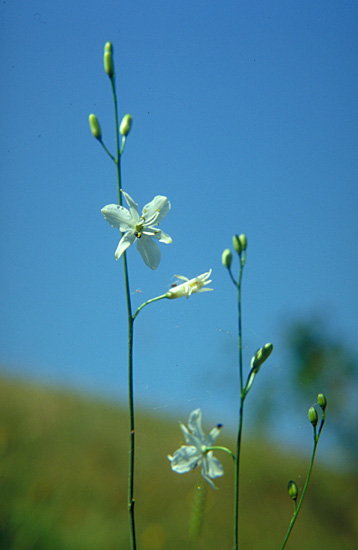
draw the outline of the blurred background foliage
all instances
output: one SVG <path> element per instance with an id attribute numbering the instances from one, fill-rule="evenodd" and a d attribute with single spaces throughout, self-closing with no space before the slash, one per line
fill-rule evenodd
<path id="1" fill-rule="evenodd" d="M 358 469 L 357 451 L 358 447 L 357 414 L 358 384 L 358 359 L 355 353 L 330 326 L 322 313 L 315 312 L 300 319 L 293 319 L 284 324 L 282 331 L 282 341 L 286 349 L 282 381 L 279 386 L 271 376 L 266 376 L 264 385 L 252 411 L 255 420 L 254 424 L 255 430 L 261 432 L 279 430 L 282 417 L 278 413 L 283 400 L 283 392 L 289 395 L 291 427 L 295 420 L 300 421 L 297 411 L 301 415 L 311 403 L 315 404 L 319 391 L 328 397 L 328 425 L 325 429 L 324 438 L 329 440 L 330 454 L 333 462 L 339 467 L 348 468 L 357 473 Z"/>
<path id="2" fill-rule="evenodd" d="M 110 403 L 67 392 L 3 378 L 0 385 L 0 549 L 7 550 L 87 550 L 129 548 L 126 507 L 128 444 L 127 412 Z M 167 455 L 174 452 L 183 441 L 177 418 L 140 411 L 137 416 L 136 505 L 139 549 L 144 550 L 195 548 L 212 549 L 232 547 L 233 467 L 231 458 L 224 453 L 220 455 L 226 473 L 217 483 L 219 491 L 207 489 L 204 519 L 200 537 L 192 541 L 189 535 L 193 504 L 198 485 L 202 486 L 199 469 L 187 475 L 177 475 L 171 471 Z M 290 453 L 261 436 L 256 439 L 245 437 L 242 459 L 241 498 L 241 543 L 243 548 L 276 549 L 280 547 L 291 517 L 292 503 L 287 494 L 287 482 L 294 478 L 302 490 L 309 461 L 310 452 Z M 358 535 L 357 518 L 357 476 L 328 468 L 320 461 L 319 451 L 311 485 L 301 515 L 287 547 L 291 549 L 354 549 Z M 234 448 L 236 435 L 224 429 L 219 443 Z M 204 430 L 210 429 L 204 416 Z"/>
<path id="3" fill-rule="evenodd" d="M 317 316 L 311 320 L 307 321 L 303 320 L 295 323 L 288 327 L 286 336 L 288 345 L 291 350 L 293 365 L 291 372 L 291 378 L 293 386 L 306 389 L 295 394 L 299 405 L 301 405 L 308 388 L 310 392 L 315 392 L 318 388 L 329 397 L 330 430 L 334 435 L 336 444 L 349 462 L 351 467 L 358 469 L 357 451 L 358 447 L 357 414 L 358 382 L 358 361 L 353 352 L 348 349 L 328 328 L 322 316 Z"/>

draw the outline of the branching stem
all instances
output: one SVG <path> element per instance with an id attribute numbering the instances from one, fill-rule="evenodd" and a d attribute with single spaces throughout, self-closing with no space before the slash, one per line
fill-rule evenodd
<path id="1" fill-rule="evenodd" d="M 240 257 L 240 270 L 238 282 L 236 283 L 230 271 L 230 276 L 237 287 L 238 297 L 238 340 L 239 362 L 240 394 L 240 402 L 239 421 L 237 437 L 235 468 L 234 507 L 234 550 L 238 550 L 239 546 L 239 488 L 240 466 L 240 457 L 243 422 L 243 410 L 245 395 L 243 385 L 243 365 L 242 342 L 242 316 L 241 293 L 243 270 L 245 263 L 245 252 L 244 255 Z"/>
<path id="2" fill-rule="evenodd" d="M 323 411 L 320 426 L 318 432 L 316 426 L 313 427 L 314 433 L 313 437 L 314 441 L 313 449 L 309 468 L 302 494 L 300 499 L 298 505 L 294 504 L 294 511 L 289 527 L 282 545 L 280 550 L 284 550 L 295 523 L 301 508 L 308 486 L 313 468 L 316 452 L 319 440 L 325 421 L 325 411 Z"/>

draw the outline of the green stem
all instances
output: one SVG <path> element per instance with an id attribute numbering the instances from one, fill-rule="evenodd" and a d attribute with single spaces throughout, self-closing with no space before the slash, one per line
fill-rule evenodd
<path id="1" fill-rule="evenodd" d="M 118 191 L 119 205 L 122 205 L 121 182 L 120 160 L 121 156 L 120 146 L 119 129 L 118 111 L 116 91 L 115 84 L 115 78 L 114 75 L 111 79 L 111 84 L 113 97 L 114 107 L 115 123 L 116 145 L 116 160 L 115 160 L 117 167 L 117 171 L 118 179 L 117 177 L 118 187 Z"/>
<path id="2" fill-rule="evenodd" d="M 136 550 L 136 542 L 135 521 L 134 506 L 135 502 L 134 495 L 134 477 L 135 455 L 135 428 L 134 407 L 133 384 L 133 322 L 131 318 L 129 318 L 132 312 L 128 311 L 128 403 L 129 407 L 130 429 L 129 465 L 128 484 L 128 508 L 130 527 L 131 549 Z"/>
<path id="3" fill-rule="evenodd" d="M 232 267 L 228 268 L 229 275 L 235 287 L 239 286 L 238 285 L 238 283 L 235 279 L 232 273 L 231 268 Z"/>
<path id="4" fill-rule="evenodd" d="M 240 261 L 240 268 L 239 279 L 237 284 L 238 292 L 238 336 L 239 358 L 240 382 L 240 394 L 242 394 L 243 388 L 243 366 L 242 343 L 242 322 L 241 299 L 241 289 L 242 283 L 243 269 L 245 264 L 245 260 L 243 257 Z"/>
<path id="5" fill-rule="evenodd" d="M 238 550 L 239 546 L 239 485 L 240 463 L 241 441 L 242 437 L 243 417 L 243 404 L 244 402 L 241 398 L 240 408 L 240 412 L 238 432 L 237 439 L 237 445 L 235 467 L 235 487 L 234 520 L 234 550 Z"/>
<path id="6" fill-rule="evenodd" d="M 237 284 L 238 296 L 238 337 L 240 384 L 240 403 L 239 422 L 237 438 L 237 442 L 235 466 L 235 483 L 234 506 L 234 550 L 238 550 L 239 546 L 239 485 L 240 463 L 241 444 L 243 423 L 243 410 L 245 395 L 243 389 L 243 365 L 242 342 L 242 322 L 241 299 L 241 290 L 243 270 L 245 263 L 245 255 L 242 259 L 240 256 L 240 272 Z"/>
<path id="7" fill-rule="evenodd" d="M 135 502 L 134 495 L 134 478 L 135 456 L 135 427 L 134 404 L 133 379 L 133 323 L 129 281 L 126 253 L 124 251 L 123 256 L 123 262 L 126 298 L 128 325 L 128 387 L 129 427 L 129 461 L 128 484 L 128 509 L 130 528 L 130 538 L 131 550 L 136 550 L 136 536 L 134 506 Z M 111 79 L 111 82 L 114 106 L 116 142 L 116 157 L 115 161 L 117 170 L 117 175 L 118 197 L 119 205 L 122 205 L 121 180 L 121 159 L 119 133 L 119 126 L 117 100 L 114 75 Z"/>
<path id="8" fill-rule="evenodd" d="M 227 453 L 235 460 L 235 456 L 228 448 L 221 446 L 211 446 L 206 448 L 206 452 L 217 450 L 219 450 L 223 451 Z"/>
<path id="9" fill-rule="evenodd" d="M 126 140 L 126 136 L 122 136 L 122 141 L 120 151 L 120 156 L 123 153 L 125 145 Z"/>
<path id="10" fill-rule="evenodd" d="M 147 301 L 140 306 L 138 308 L 132 317 L 133 323 L 134 321 L 141 310 L 146 306 L 151 303 L 158 301 L 162 299 L 167 298 L 167 294 L 165 294 L 151 299 Z"/>
<path id="11" fill-rule="evenodd" d="M 110 158 L 117 164 L 117 160 L 116 159 L 110 152 L 106 146 L 103 142 L 102 140 L 99 140 L 103 148 Z"/>
<path id="12" fill-rule="evenodd" d="M 316 425 L 314 428 L 314 443 L 312 455 L 310 465 L 305 484 L 302 493 L 302 495 L 296 508 L 296 502 L 294 511 L 286 536 L 280 550 L 283 550 L 286 545 L 295 523 L 301 508 L 308 486 L 313 468 L 316 452 L 319 440 L 325 420 L 325 411 L 323 411 L 322 419 L 319 430 L 317 435 Z"/>

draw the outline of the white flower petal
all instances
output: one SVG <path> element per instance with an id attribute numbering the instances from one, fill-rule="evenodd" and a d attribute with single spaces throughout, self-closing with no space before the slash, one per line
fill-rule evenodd
<path id="1" fill-rule="evenodd" d="M 197 293 L 209 291 L 213 291 L 213 289 L 211 288 L 202 288 L 195 291 Z"/>
<path id="2" fill-rule="evenodd" d="M 101 212 L 106 220 L 111 226 L 116 228 L 124 232 L 128 231 L 133 227 L 132 218 L 128 210 L 122 206 L 113 204 L 109 204 L 102 208 Z"/>
<path id="3" fill-rule="evenodd" d="M 177 278 L 185 281 L 185 282 L 177 286 L 172 287 L 167 293 L 166 296 L 167 298 L 172 299 L 181 297 L 185 296 L 188 298 L 194 293 L 214 290 L 210 288 L 201 288 L 211 282 L 211 280 L 207 280 L 210 276 L 212 270 L 210 268 L 209 272 L 203 274 L 190 280 L 185 277 L 181 276 L 176 276 Z"/>
<path id="4" fill-rule="evenodd" d="M 167 456 L 171 463 L 172 469 L 178 473 L 184 473 L 188 472 L 198 465 L 202 465 L 202 475 L 211 486 L 215 489 L 217 489 L 211 479 L 222 476 L 224 472 L 222 465 L 213 455 L 213 451 L 208 451 L 208 447 L 211 447 L 220 430 L 221 425 L 214 427 L 206 438 L 201 427 L 201 409 L 196 409 L 190 413 L 188 424 L 191 433 L 184 424 L 179 423 L 184 436 L 185 440 L 188 445 L 184 445 L 174 453 L 174 456 Z"/>
<path id="5" fill-rule="evenodd" d="M 157 233 L 156 239 L 157 237 L 159 241 L 164 243 L 167 244 L 171 244 L 172 242 L 172 238 L 167 234 L 161 230 L 160 229 L 159 234 Z"/>
<path id="6" fill-rule="evenodd" d="M 213 479 L 217 477 L 221 477 L 224 473 L 223 467 L 221 463 L 218 459 L 213 456 L 213 452 L 211 451 L 209 452 L 208 452 L 204 460 L 206 464 L 206 475 Z"/>
<path id="7" fill-rule="evenodd" d="M 217 487 L 215 485 L 208 476 L 205 475 L 204 470 L 202 470 L 202 475 L 204 479 L 208 482 L 213 489 L 217 490 Z"/>
<path id="8" fill-rule="evenodd" d="M 196 446 L 194 447 L 200 448 L 201 444 L 200 440 L 191 433 L 189 431 L 184 424 L 180 423 L 180 427 L 184 436 L 185 442 L 189 445 Z"/>
<path id="9" fill-rule="evenodd" d="M 147 266 L 154 270 L 158 267 L 161 257 L 161 253 L 159 248 L 157 244 L 149 237 L 143 234 L 141 238 L 137 239 L 137 248 Z"/>
<path id="10" fill-rule="evenodd" d="M 204 439 L 205 437 L 202 429 L 201 420 L 201 409 L 197 409 L 193 411 L 190 414 L 188 422 L 188 426 L 191 431 L 196 438 L 204 443 Z"/>
<path id="11" fill-rule="evenodd" d="M 132 217 L 134 224 L 137 224 L 139 219 L 138 206 L 137 204 L 127 192 L 121 191 L 124 196 L 127 203 L 129 207 L 130 213 Z"/>
<path id="12" fill-rule="evenodd" d="M 176 451 L 172 457 L 169 454 L 168 458 L 171 462 L 171 466 L 173 470 L 178 473 L 186 473 L 190 471 L 195 468 L 198 463 L 201 459 L 201 456 L 196 447 L 192 446 L 183 446 Z"/>
<path id="13" fill-rule="evenodd" d="M 182 280 L 188 282 L 186 281 L 190 281 L 189 280 L 187 277 L 179 275 L 175 275 L 175 277 Z"/>
<path id="14" fill-rule="evenodd" d="M 119 258 L 123 253 L 134 241 L 136 237 L 135 236 L 133 232 L 128 232 L 123 235 L 123 236 L 119 243 L 117 248 L 115 252 L 115 257 L 117 261 Z"/>
<path id="15" fill-rule="evenodd" d="M 158 224 L 161 220 L 165 218 L 169 211 L 171 206 L 169 201 L 166 196 L 157 195 L 151 202 L 144 206 L 142 212 L 142 216 L 145 220 L 145 225 L 151 225 L 154 223 Z"/>
<path id="16" fill-rule="evenodd" d="M 209 447 L 213 446 L 214 443 L 220 432 L 222 428 L 222 426 L 223 425 L 219 424 L 217 426 L 212 429 L 206 438 L 206 445 Z"/>
<path id="17" fill-rule="evenodd" d="M 137 237 L 137 248 L 147 266 L 154 270 L 159 266 L 161 255 L 160 250 L 152 238 L 168 244 L 172 242 L 171 237 L 157 228 L 159 221 L 166 216 L 170 208 L 170 203 L 166 197 L 158 195 L 149 203 L 145 206 L 141 217 L 139 217 L 137 204 L 128 193 L 121 191 L 128 205 L 129 210 L 120 205 L 111 204 L 104 207 L 101 211 L 106 220 L 114 227 L 124 233 L 115 253 L 117 260 L 123 253 L 134 241 Z"/>
<path id="18" fill-rule="evenodd" d="M 150 227 L 144 226 L 142 233 L 146 235 L 156 239 L 167 244 L 171 244 L 172 242 L 172 238 L 167 234 L 161 230 L 158 229 L 152 226 Z"/>

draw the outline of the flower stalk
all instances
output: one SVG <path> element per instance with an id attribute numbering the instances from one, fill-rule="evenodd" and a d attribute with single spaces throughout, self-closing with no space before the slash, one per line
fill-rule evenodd
<path id="1" fill-rule="evenodd" d="M 128 327 L 128 396 L 129 418 L 129 461 L 128 484 L 128 509 L 130 528 L 130 544 L 131 550 L 136 550 L 137 547 L 136 542 L 134 486 L 135 456 L 135 425 L 134 404 L 133 381 L 133 322 L 129 280 L 127 260 L 125 250 L 122 255 L 123 259 L 124 279 L 126 299 Z M 105 46 L 104 61 L 105 70 L 110 78 L 113 99 L 115 123 L 116 147 L 116 155 L 112 156 L 101 140 L 101 143 L 109 156 L 115 162 L 116 166 L 118 197 L 119 206 L 122 206 L 121 162 L 120 139 L 117 96 L 116 91 L 113 58 L 112 59 L 113 49 L 111 43 L 107 42 Z"/>
<path id="2" fill-rule="evenodd" d="M 200 293 L 206 291 L 211 291 L 214 289 L 207 288 L 203 288 L 212 281 L 207 279 L 209 279 L 212 270 L 210 269 L 208 272 L 198 276 L 189 280 L 187 277 L 176 275 L 177 278 L 186 281 L 179 285 L 173 287 L 169 289 L 166 293 L 159 296 L 151 299 L 141 304 L 133 315 L 132 320 L 134 321 L 137 316 L 142 309 L 146 306 L 154 302 L 161 300 L 165 298 L 169 299 L 173 299 L 183 297 L 187 297 L 187 300 L 193 293 Z"/>
<path id="3" fill-rule="evenodd" d="M 311 476 L 314 464 L 318 444 L 325 421 L 327 401 L 323 394 L 319 394 L 318 399 L 318 403 L 323 411 L 319 428 L 317 431 L 317 426 L 316 417 L 313 418 L 313 414 L 311 410 L 314 407 L 309 408 L 309 419 L 313 427 L 313 439 L 314 441 L 312 454 L 309 468 L 305 483 L 298 504 L 296 503 L 297 495 L 294 501 L 294 510 L 289 527 L 282 545 L 281 550 L 285 548 L 288 540 L 296 521 L 303 503 L 304 498 L 306 493 Z M 289 493 L 292 499 L 293 498 L 290 492 L 291 486 L 289 483 Z M 316 411 L 317 419 L 318 421 L 318 415 Z"/>
<path id="4" fill-rule="evenodd" d="M 240 263 L 240 269 L 238 281 L 236 282 L 232 275 L 231 269 L 229 269 L 229 273 L 234 283 L 237 287 L 238 299 L 238 340 L 239 362 L 240 403 L 239 420 L 237 436 L 235 468 L 234 495 L 234 550 L 238 550 L 239 546 L 239 490 L 240 468 L 241 441 L 242 437 L 244 402 L 246 396 L 243 385 L 243 364 L 242 341 L 242 303 L 241 294 L 243 271 L 246 259 L 246 253 L 241 254 L 241 248 L 239 253 Z"/>

